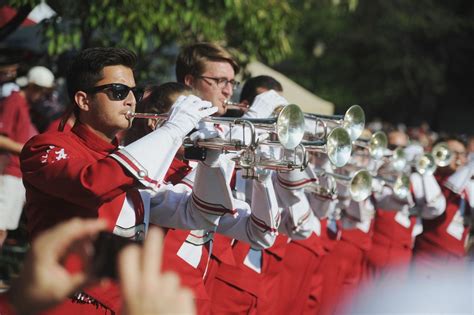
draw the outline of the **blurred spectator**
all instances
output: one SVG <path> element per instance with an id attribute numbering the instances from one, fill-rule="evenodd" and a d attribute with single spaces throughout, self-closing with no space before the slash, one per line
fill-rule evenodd
<path id="1" fill-rule="evenodd" d="M 29 111 L 30 106 L 50 93 L 54 83 L 54 75 L 46 67 L 33 67 L 28 73 L 26 80 L 27 84 L 18 92 L 14 91 L 7 97 L 0 99 L 0 247 L 3 243 L 7 234 L 6 230 L 15 230 L 18 226 L 19 220 L 25 200 L 25 190 L 21 178 L 21 174 L 18 157 L 25 142 L 37 133 L 36 129 L 33 125 L 30 118 Z"/>
<path id="2" fill-rule="evenodd" d="M 15 54 L 15 52 L 7 50 L 2 50 L 0 53 L 0 99 L 4 98 L 8 96 L 15 91 L 19 91 L 19 86 L 15 82 L 20 61 L 18 54 Z"/>
<path id="3" fill-rule="evenodd" d="M 35 99 L 30 100 L 30 116 L 33 124 L 40 133 L 44 131 L 52 121 L 60 116 L 64 111 L 64 106 L 60 103 L 58 86 L 56 85 L 54 76 L 50 70 L 44 67 L 33 67 L 26 77 L 19 77 L 15 82 L 23 89 L 29 89 L 33 85 L 41 86 L 41 96 L 35 97 Z M 34 82 L 41 82 L 41 85 Z"/>
<path id="4" fill-rule="evenodd" d="M 71 274 L 63 264 L 64 257 L 72 253 L 80 251 L 84 266 L 90 266 L 94 254 L 92 250 L 93 240 L 99 231 L 107 229 L 105 220 L 76 218 L 60 224 L 40 235 L 33 243 L 19 277 L 6 294 L 0 297 L 0 314 L 35 314 L 50 308 L 61 302 L 73 293 L 87 285 L 98 281 L 87 271 L 92 269 L 88 267 Z M 190 291 L 181 288 L 177 276 L 170 273 L 160 275 L 161 251 L 163 241 L 161 232 L 156 228 L 151 228 L 143 248 L 132 246 L 125 248 L 119 255 L 118 264 L 124 301 L 124 314 L 134 315 L 141 314 L 191 314 L 195 311 Z"/>

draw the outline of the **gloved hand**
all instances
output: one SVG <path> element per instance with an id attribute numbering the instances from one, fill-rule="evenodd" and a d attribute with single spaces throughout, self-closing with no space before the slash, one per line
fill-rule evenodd
<path id="1" fill-rule="evenodd" d="M 217 107 L 213 107 L 211 103 L 203 100 L 193 95 L 187 96 L 180 96 L 171 108 L 169 118 L 164 126 L 170 127 L 175 131 L 183 138 L 193 129 L 197 127 L 199 122 L 205 117 L 211 115 L 217 111 Z"/>
<path id="2" fill-rule="evenodd" d="M 191 141 L 196 142 L 199 140 L 210 139 L 218 137 L 221 137 L 220 133 L 217 131 L 212 123 L 200 122 L 198 125 L 198 130 L 192 133 L 189 137 Z"/>
<path id="3" fill-rule="evenodd" d="M 267 118 L 271 116 L 271 115 L 278 106 L 285 105 L 289 104 L 287 100 L 283 97 L 273 90 L 270 90 L 265 92 L 258 95 L 255 99 L 248 111 L 248 112 L 243 115 L 242 118 Z"/>
<path id="4" fill-rule="evenodd" d="M 445 186 L 455 193 L 459 194 L 466 188 L 474 174 L 474 162 L 469 162 L 469 163 L 461 167 L 446 180 Z"/>

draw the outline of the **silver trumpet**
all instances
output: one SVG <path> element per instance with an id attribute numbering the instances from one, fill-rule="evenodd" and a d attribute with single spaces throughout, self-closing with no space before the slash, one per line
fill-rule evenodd
<path id="1" fill-rule="evenodd" d="M 231 101 L 229 100 L 225 100 L 223 104 L 226 109 L 234 109 L 242 111 L 243 113 L 247 111 L 250 106 L 250 105 Z"/>
<path id="2" fill-rule="evenodd" d="M 217 124 L 227 124 L 231 128 L 236 125 L 241 125 L 250 128 L 250 140 L 247 145 L 244 131 L 243 140 L 237 139 L 209 139 L 198 141 L 197 144 L 199 147 L 213 149 L 220 149 L 224 151 L 231 150 L 251 149 L 255 150 L 258 145 L 256 134 L 256 128 L 276 134 L 279 142 L 285 149 L 293 149 L 299 145 L 304 135 L 304 115 L 300 108 L 295 104 L 291 104 L 284 107 L 276 117 L 268 118 L 244 118 L 222 117 L 205 117 L 201 121 Z M 130 120 L 136 118 L 168 120 L 169 114 L 134 113 L 129 111 L 125 117 Z M 189 145 L 189 141 L 184 141 L 184 145 Z"/>
<path id="3" fill-rule="evenodd" d="M 413 161 L 409 162 L 405 162 L 415 168 L 418 173 L 422 174 L 432 174 L 436 171 L 437 167 L 444 167 L 448 166 L 451 162 L 453 158 L 452 152 L 450 151 L 448 146 L 446 142 L 440 142 L 433 147 L 431 152 L 427 152 L 422 155 L 418 157 Z"/>
<path id="4" fill-rule="evenodd" d="M 283 156 L 279 158 L 270 158 L 259 154 L 258 150 L 245 150 L 238 157 L 234 159 L 236 166 L 241 168 L 243 171 L 242 176 L 245 178 L 249 178 L 253 179 L 257 178 L 261 170 L 289 171 L 297 169 L 301 171 L 305 169 L 308 163 L 307 154 L 304 146 L 300 144 L 295 149 L 291 150 L 292 154 L 288 157 Z M 273 143 L 269 143 L 261 142 L 259 148 L 266 146 L 275 147 L 277 151 L 282 147 Z"/>
<path id="5" fill-rule="evenodd" d="M 337 167 L 341 167 L 347 164 L 351 157 L 352 148 L 350 136 L 347 130 L 341 127 L 336 127 L 330 131 L 325 139 L 310 141 L 303 140 L 301 144 L 305 146 L 307 152 L 320 152 L 326 154 L 333 165 Z"/>
<path id="6" fill-rule="evenodd" d="M 404 199 L 409 195 L 410 191 L 410 182 L 409 177 L 405 174 L 402 173 L 395 176 L 386 176 L 378 175 L 374 176 L 375 179 L 380 180 L 383 186 L 387 186 L 391 188 L 392 188 L 394 194 L 400 199 Z"/>
<path id="7" fill-rule="evenodd" d="M 386 151 L 388 145 L 388 141 L 387 137 L 385 133 L 381 131 L 377 131 L 368 139 L 358 139 L 352 142 L 357 146 L 362 148 L 367 149 L 370 155 L 373 159 L 377 160 L 381 159 L 384 155 Z"/>
<path id="8" fill-rule="evenodd" d="M 321 170 L 316 171 L 317 176 L 325 176 L 332 177 L 334 181 L 348 187 L 352 199 L 357 202 L 362 201 L 369 197 L 372 192 L 372 177 L 368 171 L 362 169 L 357 171 L 351 176 L 328 172 Z M 309 192 L 313 192 L 321 195 L 321 188 L 316 184 L 311 184 L 304 189 Z M 333 190 L 329 186 L 329 191 Z"/>
<path id="9" fill-rule="evenodd" d="M 365 126 L 365 114 L 363 109 L 358 105 L 353 105 L 348 109 L 344 115 L 327 115 L 307 113 L 304 114 L 305 118 L 311 121 L 316 121 L 316 129 L 314 133 L 317 134 L 318 132 L 318 125 L 321 123 L 324 129 L 324 134 L 321 138 L 325 138 L 328 132 L 327 130 L 336 127 L 341 127 L 345 128 L 348 132 L 350 136 L 351 142 L 359 138 L 363 131 Z"/>

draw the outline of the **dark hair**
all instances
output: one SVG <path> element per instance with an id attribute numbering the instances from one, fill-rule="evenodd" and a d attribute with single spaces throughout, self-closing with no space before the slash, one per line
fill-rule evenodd
<path id="1" fill-rule="evenodd" d="M 176 65 L 176 73 L 177 81 L 184 84 L 185 76 L 189 74 L 195 76 L 201 75 L 204 71 L 205 63 L 210 61 L 219 62 L 228 62 L 232 67 L 236 75 L 239 72 L 240 68 L 237 62 L 231 54 L 225 49 L 219 45 L 215 44 L 216 43 L 201 42 L 183 48 L 177 58 Z"/>
<path id="2" fill-rule="evenodd" d="M 103 68 L 107 66 L 122 65 L 132 69 L 135 67 L 137 58 L 133 52 L 127 49 L 112 47 L 97 47 L 93 48 L 85 49 L 76 56 L 70 65 L 66 77 L 68 94 L 72 102 L 74 102 L 74 97 L 77 92 L 89 89 L 95 86 L 95 84 L 103 78 Z"/>
<path id="3" fill-rule="evenodd" d="M 168 112 L 180 94 L 187 92 L 191 93 L 192 89 L 184 84 L 176 82 L 169 82 L 159 85 L 152 85 L 145 88 L 146 93 L 148 94 L 141 102 L 137 103 L 136 112 L 154 113 L 159 114 Z M 148 126 L 147 119 L 135 119 L 131 128 L 127 131 L 124 142 L 128 144 L 142 137 L 151 131 Z"/>
<path id="4" fill-rule="evenodd" d="M 437 139 L 433 144 L 433 146 L 441 142 L 455 141 L 459 142 L 465 147 L 467 147 L 467 142 L 465 138 L 461 136 L 454 134 L 445 134 Z"/>
<path id="5" fill-rule="evenodd" d="M 257 89 L 260 88 L 264 88 L 268 90 L 272 89 L 281 93 L 283 90 L 282 86 L 279 81 L 270 76 L 265 75 L 261 75 L 249 79 L 245 82 L 240 95 L 240 102 L 247 100 L 249 104 L 252 104 L 255 98 L 258 94 Z"/>

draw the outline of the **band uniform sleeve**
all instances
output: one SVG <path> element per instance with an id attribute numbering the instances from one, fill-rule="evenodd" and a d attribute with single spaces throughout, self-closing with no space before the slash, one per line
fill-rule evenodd
<path id="1" fill-rule="evenodd" d="M 138 140 L 115 152 L 110 156 L 113 158 L 125 168 L 145 187 L 149 189 L 157 190 L 167 171 L 176 153 L 182 142 L 181 138 L 165 125 Z"/>
<path id="2" fill-rule="evenodd" d="M 30 185 L 45 193 L 68 201 L 87 208 L 95 208 L 99 205 L 114 198 L 137 184 L 121 165 L 109 156 L 98 159 L 88 159 L 83 156 L 83 152 L 66 139 L 53 141 L 50 135 L 56 135 L 56 133 L 38 135 L 26 144 L 20 156 L 22 173 L 25 186 Z"/>
<path id="3" fill-rule="evenodd" d="M 446 210 L 446 199 L 442 192 L 438 182 L 434 176 L 430 174 L 426 174 L 422 175 L 418 173 L 413 173 L 410 177 L 410 181 L 416 206 L 422 218 L 427 219 L 432 219 L 441 215 Z"/>
<path id="4" fill-rule="evenodd" d="M 150 223 L 166 227 L 190 230 L 201 229 L 215 229 L 218 224 L 221 217 L 226 214 L 235 215 L 237 214 L 229 184 L 230 180 L 225 163 L 221 162 L 212 167 L 200 162 L 194 171 L 192 172 L 184 179 L 182 184 L 178 184 L 174 186 L 170 185 L 160 187 L 158 191 L 151 200 L 150 219 Z"/>

